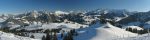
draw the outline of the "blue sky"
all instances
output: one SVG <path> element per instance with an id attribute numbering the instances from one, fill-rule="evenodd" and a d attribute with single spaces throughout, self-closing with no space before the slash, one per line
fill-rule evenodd
<path id="1" fill-rule="evenodd" d="M 91 10 L 101 8 L 116 9 L 126 9 L 130 11 L 149 11 L 150 9 L 150 0 L 0 0 L 0 13 L 22 13 L 26 11 L 26 10 L 30 11 L 31 10 L 48 10 L 52 11 L 57 10 L 74 10 L 72 9 L 79 10 Z"/>

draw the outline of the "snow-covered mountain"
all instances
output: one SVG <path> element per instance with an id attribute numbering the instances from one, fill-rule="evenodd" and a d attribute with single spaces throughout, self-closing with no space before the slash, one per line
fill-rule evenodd
<path id="1" fill-rule="evenodd" d="M 131 26 L 137 26 L 149 28 L 146 26 L 150 25 L 148 23 L 150 19 L 150 15 L 149 17 L 150 13 L 150 12 L 139 12 L 137 13 L 133 14 L 135 15 L 130 15 L 130 16 L 123 19 L 117 22 L 120 24 Z"/>
<path id="2" fill-rule="evenodd" d="M 106 19 L 115 21 L 119 21 L 124 18 L 129 17 L 127 16 L 132 15 L 132 12 L 130 12 L 124 9 L 96 9 L 98 10 L 94 10 L 86 13 L 86 15 L 100 15 L 100 17 Z"/>
<path id="3" fill-rule="evenodd" d="M 5 31 L 3 32 L 0 32 L 0 39 L 5 40 L 5 39 L 7 40 L 11 39 L 18 40 L 35 40 L 31 38 L 21 37 L 21 38 L 15 35 L 26 34 L 23 36 L 27 36 L 28 37 L 33 35 L 35 39 L 41 39 L 43 35 L 44 36 L 47 35 L 46 32 L 50 32 L 50 36 L 55 36 L 51 38 L 58 38 L 58 40 L 63 40 L 64 36 L 62 39 L 60 35 L 64 34 L 68 36 L 68 35 L 72 30 L 76 30 L 72 32 L 75 32 L 76 36 L 73 35 L 73 39 L 76 40 L 124 40 L 128 39 L 129 40 L 146 38 L 148 38 L 144 40 L 148 40 L 149 35 L 146 33 L 149 33 L 148 29 L 149 29 L 150 24 L 149 20 L 150 16 L 149 15 L 150 12 L 130 12 L 126 10 L 122 9 L 96 9 L 98 10 L 94 10 L 87 12 L 78 12 L 72 11 L 68 12 L 62 11 L 49 12 L 45 11 L 35 11 L 27 12 L 23 14 L 21 14 L 10 16 L 6 16 L 4 15 L 0 16 L 0 30 Z M 13 34 L 5 33 L 3 33 L 5 32 L 10 32 L 15 34 Z M 6 35 L 4 34 L 6 34 L 10 35 L 10 37 Z M 142 34 L 144 35 L 139 35 Z M 131 27 L 131 31 L 130 29 Z M 58 37 L 55 37 L 56 36 Z M 7 38 L 9 39 L 6 39 Z"/>

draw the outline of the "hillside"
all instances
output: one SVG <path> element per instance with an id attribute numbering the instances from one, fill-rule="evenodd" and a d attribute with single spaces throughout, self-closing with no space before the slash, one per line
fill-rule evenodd
<path id="1" fill-rule="evenodd" d="M 36 39 L 25 37 L 17 36 L 13 34 L 9 33 L 7 33 L 0 31 L 0 40 L 39 40 L 41 39 Z"/>
<path id="2" fill-rule="evenodd" d="M 121 29 L 117 27 L 110 25 L 112 24 L 106 23 L 108 24 L 102 25 L 102 26 L 97 28 L 87 29 L 86 32 L 83 33 L 78 36 L 76 36 L 78 37 L 74 39 L 78 40 L 110 40 L 122 38 L 133 37 L 137 36 L 137 34 L 126 31 L 123 29 Z"/>

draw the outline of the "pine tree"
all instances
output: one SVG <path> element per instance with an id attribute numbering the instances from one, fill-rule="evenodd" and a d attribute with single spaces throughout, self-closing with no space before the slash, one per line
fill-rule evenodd
<path id="1" fill-rule="evenodd" d="M 46 40 L 46 37 L 44 36 L 43 35 L 42 40 Z"/>
<path id="2" fill-rule="evenodd" d="M 130 28 L 126 28 L 126 31 L 128 31 L 132 32 L 132 28 L 128 27 Z"/>
<path id="3" fill-rule="evenodd" d="M 134 28 L 132 31 L 134 33 L 138 33 L 138 30 Z"/>
<path id="4" fill-rule="evenodd" d="M 53 40 L 58 40 L 56 32 L 55 31 Z"/>
<path id="5" fill-rule="evenodd" d="M 63 40 L 73 40 L 73 36 L 69 31 L 69 34 L 68 32 L 66 36 L 65 34 L 65 38 L 64 36 Z"/>
<path id="6" fill-rule="evenodd" d="M 50 33 L 50 30 L 48 29 L 43 32 L 45 33 Z"/>
<path id="7" fill-rule="evenodd" d="M 31 35 L 30 38 L 34 38 L 34 35 Z"/>
<path id="8" fill-rule="evenodd" d="M 72 33 L 68 33 L 68 36 L 69 40 L 73 40 L 73 36 Z"/>
<path id="9" fill-rule="evenodd" d="M 64 40 L 68 40 L 68 35 L 65 35 L 63 39 Z"/>
<path id="10" fill-rule="evenodd" d="M 69 34 L 74 35 L 75 31 L 75 29 L 74 29 L 70 31 Z"/>
<path id="11" fill-rule="evenodd" d="M 50 40 L 51 39 L 49 33 L 47 33 L 46 36 L 46 40 Z"/>
<path id="12" fill-rule="evenodd" d="M 61 36 L 62 39 L 64 37 L 64 33 L 62 31 Z"/>

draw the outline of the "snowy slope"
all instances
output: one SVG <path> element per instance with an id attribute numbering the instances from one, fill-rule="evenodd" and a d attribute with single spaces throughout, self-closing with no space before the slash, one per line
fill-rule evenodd
<path id="1" fill-rule="evenodd" d="M 39 39 L 34 39 L 26 37 L 17 36 L 13 34 L 9 33 L 5 33 L 1 31 L 0 32 L 0 40 L 41 40 Z"/>
<path id="2" fill-rule="evenodd" d="M 46 24 L 40 25 L 42 24 L 36 24 L 30 25 L 22 29 L 30 30 L 41 29 L 46 29 L 44 30 L 49 29 L 54 29 L 58 28 L 69 29 L 77 29 L 81 27 L 82 26 L 83 27 L 87 27 L 87 25 L 84 25 L 76 23 L 75 24 L 69 23 L 48 23 L 50 24 Z"/>
<path id="3" fill-rule="evenodd" d="M 111 25 L 112 24 L 107 23 L 106 25 L 102 26 L 104 28 L 98 28 L 96 29 L 97 33 L 97 36 L 93 37 L 92 40 L 96 40 L 100 39 L 105 40 L 110 40 L 115 39 L 129 37 L 133 37 L 138 35 L 124 30 Z M 108 27 L 108 28 L 107 29 L 107 27 Z"/>
<path id="4" fill-rule="evenodd" d="M 149 40 L 150 38 L 150 33 L 146 34 L 145 34 L 134 37 L 123 38 L 115 39 L 116 40 Z"/>
<path id="5" fill-rule="evenodd" d="M 4 22 L 5 20 L 1 18 L 0 17 L 0 22 Z"/>
<path id="6" fill-rule="evenodd" d="M 96 28 L 92 28 L 87 30 L 84 32 L 79 34 L 79 36 L 75 37 L 75 40 L 111 40 L 116 39 L 130 37 L 134 37 L 138 35 L 124 30 L 111 25 L 112 24 L 107 23 L 106 25 L 102 25 L 100 28 L 100 26 Z M 100 24 L 99 23 L 99 25 L 100 25 Z M 96 26 L 95 25 L 95 27 L 96 27 Z"/>

